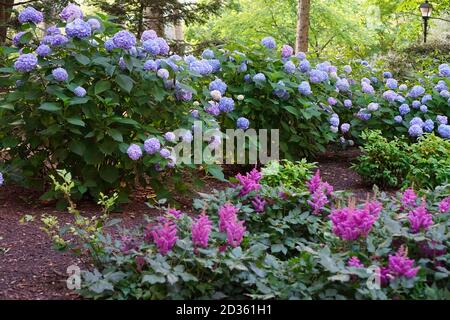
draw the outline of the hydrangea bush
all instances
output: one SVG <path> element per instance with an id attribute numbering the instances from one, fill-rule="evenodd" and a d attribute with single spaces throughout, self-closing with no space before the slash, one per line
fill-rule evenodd
<path id="1" fill-rule="evenodd" d="M 374 190 L 374 196 L 360 203 L 345 193 L 333 191 L 333 187 L 321 179 L 319 170 L 312 178 L 304 182 L 304 192 L 295 192 L 280 185 L 273 187 L 264 183 L 264 175 L 256 170 L 236 176 L 238 183 L 225 190 L 204 194 L 194 201 L 193 215 L 170 208 L 161 207 L 163 215 L 137 228 L 120 232 L 113 236 L 101 230 L 89 239 L 98 239 L 95 248 L 86 246 L 97 268 L 83 272 L 81 295 L 92 298 L 135 299 L 220 299 L 224 298 L 285 299 L 407 299 L 448 298 L 449 246 L 450 185 L 441 186 L 423 196 L 410 189 L 391 197 Z"/>

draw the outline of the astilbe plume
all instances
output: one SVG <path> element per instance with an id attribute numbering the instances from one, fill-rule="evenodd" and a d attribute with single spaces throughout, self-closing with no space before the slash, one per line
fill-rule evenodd
<path id="1" fill-rule="evenodd" d="M 407 250 L 405 247 L 401 246 L 395 255 L 389 255 L 388 262 L 389 274 L 394 278 L 401 277 L 403 276 L 410 279 L 415 277 L 420 267 L 414 267 L 414 259 L 408 259 L 407 254 Z"/>
<path id="2" fill-rule="evenodd" d="M 443 213 L 444 213 L 450 210 L 450 196 L 449 196 L 445 198 L 439 203 L 439 211 Z"/>
<path id="3" fill-rule="evenodd" d="M 373 225 L 377 219 L 382 208 L 382 205 L 378 202 L 375 201 L 366 203 L 363 209 L 355 208 L 353 203 L 349 207 L 332 210 L 330 216 L 333 226 L 333 232 L 342 239 L 347 241 L 356 240 L 361 237 L 366 237 L 372 228 Z"/>
<path id="4" fill-rule="evenodd" d="M 221 232 L 225 232 L 227 223 L 233 221 L 237 220 L 237 213 L 239 209 L 228 203 L 225 203 L 219 210 L 219 231 Z"/>
<path id="5" fill-rule="evenodd" d="M 316 174 L 306 183 L 311 194 L 311 199 L 307 201 L 313 210 L 313 214 L 319 214 L 323 209 L 325 205 L 329 203 L 328 196 L 332 194 L 334 188 L 326 182 L 323 182 L 320 176 L 320 170 L 317 170 Z"/>
<path id="6" fill-rule="evenodd" d="M 354 256 L 352 256 L 348 261 L 348 265 L 349 267 L 362 268 L 364 267 L 364 264 L 362 264 L 358 257 Z"/>
<path id="7" fill-rule="evenodd" d="M 417 195 L 416 194 L 412 188 L 408 188 L 403 192 L 401 200 L 402 206 L 402 208 L 405 208 L 414 207 L 416 204 Z"/>
<path id="8" fill-rule="evenodd" d="M 410 225 L 411 231 L 414 233 L 418 233 L 421 229 L 426 230 L 433 224 L 432 215 L 427 211 L 425 202 L 424 200 L 420 206 L 416 208 L 411 210 L 408 214 L 408 218 Z"/>
<path id="9" fill-rule="evenodd" d="M 193 243 L 195 247 L 201 247 L 206 248 L 208 244 L 210 234 L 212 227 L 212 223 L 209 219 L 207 215 L 203 213 L 193 222 L 191 230 L 192 238 Z"/>
<path id="10" fill-rule="evenodd" d="M 219 231 L 227 233 L 227 244 L 233 247 L 237 247 L 241 242 L 246 229 L 244 225 L 244 221 L 238 221 L 237 215 L 238 209 L 233 206 L 234 205 L 228 204 L 224 204 L 219 210 Z"/>
<path id="11" fill-rule="evenodd" d="M 239 181 L 239 185 L 241 186 L 241 189 L 239 193 L 239 196 L 244 196 L 253 191 L 258 191 L 261 187 L 261 186 L 259 182 L 262 177 L 261 173 L 258 170 L 254 169 L 253 170 L 245 175 L 245 176 L 241 174 L 240 173 L 236 175 L 236 177 Z"/>
<path id="12" fill-rule="evenodd" d="M 265 211 L 265 208 L 266 202 L 263 198 L 259 196 L 255 196 L 252 201 L 252 205 L 255 211 L 261 213 Z"/>
<path id="13" fill-rule="evenodd" d="M 158 225 L 151 230 L 151 235 L 155 244 L 158 248 L 158 251 L 163 255 L 167 254 L 172 248 L 176 242 L 178 238 L 177 237 L 177 232 L 176 225 L 172 221 L 168 221 L 163 224 Z"/>

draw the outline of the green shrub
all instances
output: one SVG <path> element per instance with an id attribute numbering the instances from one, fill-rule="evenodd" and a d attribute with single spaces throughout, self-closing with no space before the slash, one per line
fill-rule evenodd
<path id="1" fill-rule="evenodd" d="M 301 192 L 306 190 L 305 183 L 312 175 L 312 170 L 316 167 L 315 164 L 308 162 L 304 159 L 294 162 L 285 159 L 280 161 L 271 161 L 263 167 L 261 171 L 262 175 L 261 183 L 272 188 L 281 187 L 289 190 Z"/>
<path id="2" fill-rule="evenodd" d="M 365 144 L 361 147 L 362 154 L 357 158 L 357 162 L 352 167 L 357 173 L 363 177 L 365 181 L 385 187 L 398 187 L 402 185 L 405 178 L 409 171 L 411 159 L 407 152 L 408 144 L 404 141 L 398 138 L 388 141 L 378 129 L 373 131 L 365 131 L 360 135 Z"/>

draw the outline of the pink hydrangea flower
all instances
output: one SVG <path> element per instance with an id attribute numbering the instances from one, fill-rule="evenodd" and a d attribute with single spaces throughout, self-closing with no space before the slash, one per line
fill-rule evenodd
<path id="1" fill-rule="evenodd" d="M 261 213 L 265 211 L 265 208 L 266 202 L 263 198 L 259 196 L 255 196 L 252 201 L 252 205 L 255 211 Z"/>
<path id="2" fill-rule="evenodd" d="M 413 267 L 415 261 L 412 259 L 408 259 L 407 254 L 407 250 L 402 246 L 395 255 L 389 255 L 388 262 L 389 273 L 394 277 L 399 277 L 403 276 L 410 279 L 415 277 L 420 267 Z"/>
<path id="3" fill-rule="evenodd" d="M 416 194 L 412 188 L 407 188 L 403 193 L 401 200 L 402 204 L 404 208 L 414 207 L 416 204 L 417 195 Z"/>
<path id="4" fill-rule="evenodd" d="M 449 196 L 445 198 L 439 203 L 439 211 L 443 213 L 444 213 L 450 210 L 450 196 Z"/>
<path id="5" fill-rule="evenodd" d="M 410 227 L 413 233 L 416 233 L 423 229 L 424 230 L 426 231 L 433 223 L 432 215 L 427 211 L 425 201 L 423 201 L 421 205 L 418 207 L 412 210 L 408 213 L 408 219 L 410 223 Z"/>
<path id="6" fill-rule="evenodd" d="M 373 201 L 375 202 L 367 202 L 362 209 L 352 207 L 354 206 L 332 210 L 330 217 L 333 227 L 333 232 L 339 237 L 344 240 L 350 241 L 351 240 L 356 240 L 361 237 L 366 237 L 377 219 L 382 207 L 380 203 Z"/>
<path id="7" fill-rule="evenodd" d="M 212 227 L 212 223 L 209 219 L 208 216 L 203 213 L 193 222 L 191 232 L 192 236 L 192 240 L 195 247 L 201 247 L 206 248 L 208 244 L 210 234 Z"/>
<path id="8" fill-rule="evenodd" d="M 254 169 L 253 170 L 245 175 L 245 176 L 241 174 L 237 174 L 236 177 L 239 181 L 241 188 L 239 195 L 240 196 L 244 196 L 253 191 L 258 191 L 261 187 L 262 186 L 258 183 L 262 177 L 261 173 L 258 170 Z"/>
<path id="9" fill-rule="evenodd" d="M 162 225 L 161 224 L 153 228 L 151 235 L 154 241 L 158 248 L 159 252 L 163 255 L 167 254 L 172 248 L 176 242 L 178 238 L 177 237 L 177 232 L 176 225 L 170 221 L 168 221 Z"/>
<path id="10" fill-rule="evenodd" d="M 358 268 L 363 268 L 364 266 L 361 262 L 358 257 L 354 256 L 352 256 L 348 261 L 348 266 Z"/>

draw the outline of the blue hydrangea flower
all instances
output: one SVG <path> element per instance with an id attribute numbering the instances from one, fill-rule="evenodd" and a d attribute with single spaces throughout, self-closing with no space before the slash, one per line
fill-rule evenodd
<path id="1" fill-rule="evenodd" d="M 21 24 L 28 22 L 31 22 L 35 24 L 39 24 L 39 23 L 43 22 L 44 18 L 43 13 L 30 6 L 28 6 L 18 14 L 18 19 Z"/>
<path id="2" fill-rule="evenodd" d="M 221 70 L 221 65 L 220 60 L 216 59 L 211 59 L 207 60 L 209 64 L 212 68 L 212 73 L 215 73 Z"/>
<path id="3" fill-rule="evenodd" d="M 387 71 L 385 72 L 383 72 L 383 77 L 387 79 L 392 78 L 392 73 Z"/>
<path id="4" fill-rule="evenodd" d="M 377 103 L 371 102 L 373 103 L 369 103 L 367 107 L 367 111 L 368 110 L 373 112 L 378 110 L 379 108 L 379 104 Z"/>
<path id="5" fill-rule="evenodd" d="M 398 115 L 394 117 L 394 121 L 397 123 L 401 123 L 403 120 L 402 116 Z"/>
<path id="6" fill-rule="evenodd" d="M 327 100 L 328 104 L 331 106 L 333 106 L 337 104 L 337 100 L 333 97 L 329 97 Z"/>
<path id="7" fill-rule="evenodd" d="M 407 91 L 408 89 L 407 85 L 406 84 L 402 84 L 399 86 L 399 90 L 402 91 Z"/>
<path id="8" fill-rule="evenodd" d="M 399 107 L 399 111 L 400 115 L 404 116 L 405 115 L 409 113 L 410 112 L 410 108 L 409 108 L 408 104 L 403 104 Z"/>
<path id="9" fill-rule="evenodd" d="M 13 40 L 13 45 L 17 47 L 20 47 L 22 45 L 20 41 L 21 37 L 27 32 L 21 31 L 14 35 L 13 39 L 12 42 Z"/>
<path id="10" fill-rule="evenodd" d="M 191 110 L 190 111 L 190 115 L 194 118 L 198 119 L 200 115 L 199 116 L 199 111 L 195 109 Z"/>
<path id="11" fill-rule="evenodd" d="M 337 133 L 339 130 L 340 129 L 336 126 L 331 125 L 330 127 L 330 131 L 334 133 Z"/>
<path id="12" fill-rule="evenodd" d="M 281 52 L 281 56 L 284 58 L 288 58 L 292 56 L 294 52 L 294 49 L 290 46 L 286 44 L 282 46 Z"/>
<path id="13" fill-rule="evenodd" d="M 328 80 L 328 74 L 324 71 L 313 69 L 315 70 L 311 70 L 310 75 L 310 82 L 313 83 L 320 83 Z"/>
<path id="14" fill-rule="evenodd" d="M 441 66 L 440 64 L 438 68 L 439 70 L 439 75 L 443 77 L 450 77 L 450 66 L 447 64 L 441 64 Z"/>
<path id="15" fill-rule="evenodd" d="M 215 90 L 219 91 L 222 95 L 224 95 L 227 89 L 227 87 L 226 83 L 221 80 L 222 79 L 217 78 L 209 84 L 209 90 L 211 91 Z"/>
<path id="16" fill-rule="evenodd" d="M 345 92 L 349 91 L 350 87 L 350 85 L 347 79 L 345 78 L 340 78 L 342 79 L 338 79 L 336 83 L 336 88 L 341 92 Z"/>
<path id="17" fill-rule="evenodd" d="M 67 81 L 68 77 L 68 73 L 67 72 L 64 68 L 58 67 L 52 71 L 52 75 L 55 80 L 60 81 Z"/>
<path id="18" fill-rule="evenodd" d="M 169 142 L 173 142 L 172 143 L 176 141 L 176 135 L 172 132 L 168 132 L 164 134 L 164 139 Z"/>
<path id="19" fill-rule="evenodd" d="M 188 101 L 192 100 L 193 93 L 192 92 L 192 91 L 180 88 L 177 88 L 175 91 L 175 96 L 176 100 L 181 101 Z"/>
<path id="20" fill-rule="evenodd" d="M 250 74 L 246 74 L 244 77 L 244 81 L 248 83 L 251 82 L 251 78 Z"/>
<path id="21" fill-rule="evenodd" d="M 423 96 L 421 101 L 422 103 L 423 104 L 427 104 L 425 103 L 432 100 L 432 96 L 429 94 L 427 94 Z"/>
<path id="22" fill-rule="evenodd" d="M 153 55 L 158 55 L 160 51 L 160 47 L 157 41 L 155 40 L 145 40 L 147 41 L 143 42 L 143 46 L 144 50 L 148 52 Z"/>
<path id="23" fill-rule="evenodd" d="M 422 127 L 424 123 L 422 119 L 419 117 L 415 117 L 409 122 L 410 126 L 417 125 L 421 126 Z"/>
<path id="24" fill-rule="evenodd" d="M 421 105 L 420 107 L 420 111 L 424 113 L 425 113 L 429 110 L 428 109 L 426 105 Z"/>
<path id="25" fill-rule="evenodd" d="M 441 92 L 443 90 L 448 90 L 448 87 L 445 81 L 441 80 L 440 79 L 434 88 L 437 92 Z"/>
<path id="26" fill-rule="evenodd" d="M 143 154 L 140 146 L 136 144 L 131 144 L 127 150 L 127 155 L 128 153 L 129 158 L 135 161 L 142 157 Z"/>
<path id="27" fill-rule="evenodd" d="M 71 38 L 82 38 L 89 37 L 91 34 L 91 28 L 90 24 L 78 18 L 67 24 L 65 29 L 66 31 L 67 36 Z"/>
<path id="28" fill-rule="evenodd" d="M 294 56 L 300 60 L 302 60 L 306 59 L 306 54 L 303 52 L 299 52 Z"/>
<path id="29" fill-rule="evenodd" d="M 105 49 L 109 52 L 116 48 L 116 47 L 113 40 L 111 39 L 107 39 L 109 40 L 105 41 L 104 45 Z"/>
<path id="30" fill-rule="evenodd" d="M 343 71 L 348 74 L 350 74 L 352 71 L 352 67 L 350 65 L 346 65 L 343 67 Z"/>
<path id="31" fill-rule="evenodd" d="M 14 67 L 17 71 L 22 72 L 29 72 L 35 69 L 37 65 L 38 61 L 37 57 L 33 54 L 29 53 L 31 54 L 23 54 L 18 57 L 14 64 Z"/>
<path id="32" fill-rule="evenodd" d="M 397 89 L 398 85 L 397 79 L 396 81 L 394 78 L 390 78 L 388 79 L 387 79 L 386 83 L 386 87 L 390 89 Z"/>
<path id="33" fill-rule="evenodd" d="M 156 138 L 150 138 L 144 141 L 144 149 L 146 153 L 152 155 L 159 151 L 161 147 L 160 141 Z"/>
<path id="34" fill-rule="evenodd" d="M 120 69 L 122 70 L 126 70 L 127 68 L 126 62 L 125 61 L 123 57 L 120 57 L 118 63 Z"/>
<path id="35" fill-rule="evenodd" d="M 358 112 L 356 116 L 360 119 L 366 121 L 370 120 L 371 116 L 372 116 L 371 113 L 368 112 L 365 108 L 361 108 Z"/>
<path id="36" fill-rule="evenodd" d="M 321 63 L 319 63 L 316 65 L 316 69 L 327 73 L 332 71 L 329 69 L 332 67 L 331 63 L 329 61 L 325 61 Z"/>
<path id="37" fill-rule="evenodd" d="M 60 16 L 61 19 L 67 22 L 69 22 L 73 20 L 83 18 L 83 13 L 80 7 L 72 3 L 70 3 L 61 11 Z"/>
<path id="38" fill-rule="evenodd" d="M 206 113 L 213 115 L 213 116 L 217 116 L 219 115 L 221 110 L 220 111 L 219 104 L 213 101 L 210 101 L 204 109 Z"/>
<path id="39" fill-rule="evenodd" d="M 343 133 L 347 133 L 350 129 L 350 124 L 346 123 L 343 123 L 341 126 L 341 132 Z"/>
<path id="40" fill-rule="evenodd" d="M 214 56 L 214 52 L 210 49 L 205 49 L 202 53 L 202 58 L 207 59 L 212 59 L 216 56 Z"/>
<path id="41" fill-rule="evenodd" d="M 157 41 L 160 48 L 159 54 L 163 55 L 167 55 L 169 53 L 170 49 L 170 48 L 168 44 L 165 39 L 161 38 L 162 37 L 157 37 L 156 40 Z"/>
<path id="42" fill-rule="evenodd" d="M 242 62 L 239 67 L 238 70 L 238 71 L 242 73 L 242 72 L 246 72 L 248 70 L 247 65 L 247 63 L 246 62 Z"/>
<path id="43" fill-rule="evenodd" d="M 303 95 L 308 95 L 312 94 L 311 88 L 309 82 L 305 81 L 302 81 L 298 87 L 298 91 Z"/>
<path id="44" fill-rule="evenodd" d="M 349 99 L 345 99 L 344 102 L 344 107 L 349 108 L 353 107 L 352 106 L 352 101 Z"/>
<path id="45" fill-rule="evenodd" d="M 171 157 L 169 156 L 171 155 L 169 150 L 165 148 L 162 148 L 159 152 L 159 153 L 162 157 L 167 159 L 167 158 Z"/>
<path id="46" fill-rule="evenodd" d="M 153 60 L 148 60 L 144 63 L 143 68 L 146 71 L 157 71 L 158 68 L 158 64 Z"/>
<path id="47" fill-rule="evenodd" d="M 4 178 L 2 173 L 0 171 L 0 185 L 1 187 L 4 183 Z"/>
<path id="48" fill-rule="evenodd" d="M 47 28 L 45 34 L 46 35 L 52 36 L 56 35 L 61 34 L 61 33 L 60 29 L 56 26 L 51 26 Z"/>
<path id="49" fill-rule="evenodd" d="M 92 31 L 95 31 L 100 29 L 101 27 L 100 21 L 99 20 L 94 18 L 91 18 L 87 20 L 87 22 L 90 26 Z"/>
<path id="50" fill-rule="evenodd" d="M 220 111 L 225 112 L 230 112 L 234 110 L 234 100 L 231 98 L 226 97 L 222 97 L 219 102 L 219 107 Z"/>
<path id="51" fill-rule="evenodd" d="M 190 63 L 188 67 L 190 71 L 195 72 L 201 75 L 207 75 L 211 73 L 212 72 L 212 68 L 208 61 L 203 59 L 204 60 L 197 60 Z"/>
<path id="52" fill-rule="evenodd" d="M 86 91 L 83 87 L 79 86 L 74 89 L 74 94 L 78 97 L 83 97 L 85 96 L 87 92 Z"/>
<path id="53" fill-rule="evenodd" d="M 51 46 L 62 46 L 66 44 L 69 40 L 66 36 L 59 34 L 53 36 L 50 36 L 49 40 Z"/>
<path id="54" fill-rule="evenodd" d="M 237 128 L 244 130 L 247 130 L 249 127 L 250 123 L 248 119 L 244 117 L 240 117 L 239 119 L 238 117 L 236 124 Z"/>
<path id="55" fill-rule="evenodd" d="M 450 96 L 450 92 L 447 90 L 443 90 L 440 92 L 440 96 L 444 98 L 449 98 Z"/>
<path id="56" fill-rule="evenodd" d="M 169 75 L 169 71 L 166 69 L 162 68 L 157 71 L 157 76 L 163 79 L 168 79 L 170 74 Z"/>
<path id="57" fill-rule="evenodd" d="M 136 38 L 133 34 L 128 31 L 124 30 L 118 32 L 114 35 L 112 39 L 116 47 L 119 48 L 127 50 L 131 49 L 136 43 Z"/>
<path id="58" fill-rule="evenodd" d="M 258 73 L 253 76 L 253 81 L 258 83 L 259 82 L 265 82 L 266 80 L 266 78 L 264 74 L 262 73 Z"/>
<path id="59" fill-rule="evenodd" d="M 299 63 L 299 68 L 300 72 L 305 73 L 309 72 L 311 70 L 311 66 L 309 61 L 305 59 L 303 60 Z"/>
<path id="60" fill-rule="evenodd" d="M 291 61 L 287 61 L 284 65 L 284 71 L 289 74 L 293 74 L 296 70 L 296 68 L 295 64 Z"/>
<path id="61" fill-rule="evenodd" d="M 333 126 L 338 127 L 340 122 L 340 120 L 337 114 L 333 114 L 329 119 L 329 123 Z"/>
<path id="62" fill-rule="evenodd" d="M 436 120 L 438 122 L 441 124 L 448 124 L 448 117 L 446 116 L 441 115 L 437 115 Z"/>
<path id="63" fill-rule="evenodd" d="M 413 125 L 408 129 L 408 133 L 410 136 L 415 138 L 420 136 L 423 135 L 423 131 L 422 126 L 418 125 Z"/>
<path id="64" fill-rule="evenodd" d="M 375 92 L 375 91 L 372 85 L 366 82 L 365 82 L 363 83 L 362 84 L 362 92 L 368 94 L 374 94 Z"/>
<path id="65" fill-rule="evenodd" d="M 367 61 L 363 60 L 359 63 L 361 63 L 361 65 L 368 67 L 369 65 L 369 63 Z"/>
<path id="66" fill-rule="evenodd" d="M 439 124 L 438 131 L 437 129 L 439 135 L 444 138 L 450 139 L 450 125 L 441 124 L 440 126 Z"/>
<path id="67" fill-rule="evenodd" d="M 392 90 L 388 90 L 383 93 L 383 98 L 390 102 L 393 102 L 397 100 L 397 93 Z"/>
<path id="68" fill-rule="evenodd" d="M 417 85 L 413 87 L 408 94 L 408 96 L 413 97 L 411 98 L 416 98 L 424 94 L 425 93 L 425 89 L 421 86 L 419 85 Z"/>
<path id="69" fill-rule="evenodd" d="M 434 128 L 434 122 L 430 119 L 429 119 L 424 122 L 423 130 L 426 132 L 432 132 Z"/>
<path id="70" fill-rule="evenodd" d="M 52 50 L 49 46 L 45 44 L 40 44 L 36 49 L 36 54 L 41 57 L 44 57 L 48 55 L 52 52 Z"/>
<path id="71" fill-rule="evenodd" d="M 277 84 L 280 86 L 273 91 L 276 96 L 281 99 L 285 100 L 289 99 L 290 95 L 289 94 L 285 88 L 285 86 L 284 82 L 280 80 Z"/>
<path id="72" fill-rule="evenodd" d="M 415 109 L 419 109 L 419 108 L 421 104 L 421 102 L 417 100 L 414 100 L 412 103 L 412 107 Z"/>
<path id="73" fill-rule="evenodd" d="M 267 48 L 272 49 L 276 48 L 276 43 L 273 37 L 266 37 L 261 40 L 261 44 Z"/>
<path id="74" fill-rule="evenodd" d="M 142 33 L 141 38 L 141 42 L 144 42 L 148 40 L 154 40 L 158 37 L 156 32 L 153 30 L 146 30 Z"/>

